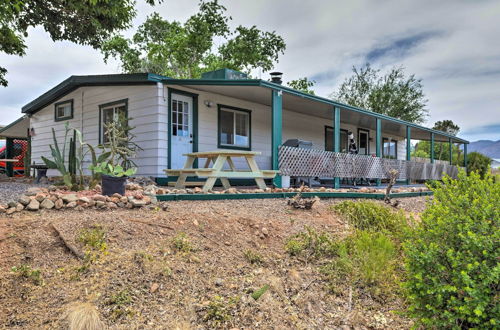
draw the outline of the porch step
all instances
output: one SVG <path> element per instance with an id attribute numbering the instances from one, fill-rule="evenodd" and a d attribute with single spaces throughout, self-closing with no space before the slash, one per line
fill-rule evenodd
<path id="1" fill-rule="evenodd" d="M 196 186 L 202 186 L 206 183 L 203 181 L 186 181 L 184 185 L 187 186 L 193 187 Z M 176 183 L 175 181 L 173 182 L 168 182 L 168 186 L 173 187 L 177 184 Z"/>

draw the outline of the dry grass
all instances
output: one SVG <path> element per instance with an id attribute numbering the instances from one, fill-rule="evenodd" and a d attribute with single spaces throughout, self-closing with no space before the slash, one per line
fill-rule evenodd
<path id="1" fill-rule="evenodd" d="M 99 313 L 96 307 L 89 303 L 74 303 L 69 306 L 66 318 L 69 330 L 101 330 L 106 328 L 104 324 L 100 319 Z"/>
<path id="2" fill-rule="evenodd" d="M 214 297 L 221 297 L 222 309 L 230 317 L 222 317 L 221 328 L 334 328 L 346 325 L 354 327 L 407 328 L 411 325 L 410 321 L 394 313 L 403 303 L 397 299 L 378 301 L 368 294 L 353 297 L 350 306 L 346 288 L 338 287 L 342 294 L 332 294 L 328 287 L 328 282 L 315 266 L 288 256 L 284 247 L 287 238 L 304 230 L 306 226 L 342 236 L 349 230 L 347 225 L 331 211 L 330 204 L 339 202 L 322 200 L 311 210 L 293 210 L 282 200 L 172 202 L 167 212 L 150 210 L 78 211 L 23 213 L 8 219 L 0 219 L 0 253 L 0 328 L 22 329 L 67 328 L 69 319 L 59 319 L 73 301 L 93 301 L 94 308 L 81 309 L 73 315 L 75 320 L 99 315 L 104 325 L 114 329 L 210 328 L 207 313 L 217 314 L 220 310 L 213 310 Z M 85 244 L 79 240 L 81 232 L 101 224 L 106 239 L 107 253 L 82 269 L 83 262 L 67 251 L 49 225 L 48 217 L 80 250 L 85 251 Z M 10 269 L 23 263 L 43 273 L 44 286 L 40 286 L 21 278 Z M 181 232 L 197 250 L 190 253 L 181 253 L 173 243 Z M 421 208 L 425 198 L 403 200 L 402 206 L 408 205 L 410 210 Z M 256 301 L 251 295 L 267 285 L 269 289 Z M 173 229 L 130 221 L 138 219 L 167 226 Z M 251 259 L 245 255 L 245 251 L 252 251 Z M 122 300 L 124 291 L 129 299 Z M 264 265 L 254 261 L 258 260 L 264 260 Z"/>

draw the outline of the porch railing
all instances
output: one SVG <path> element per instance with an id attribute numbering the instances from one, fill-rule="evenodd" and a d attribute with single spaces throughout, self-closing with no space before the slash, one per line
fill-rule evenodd
<path id="1" fill-rule="evenodd" d="M 319 150 L 280 146 L 279 149 L 279 169 L 281 175 L 289 176 L 310 177 L 325 177 L 385 179 L 389 177 L 390 170 L 395 169 L 398 171 L 398 179 L 425 180 L 433 179 L 440 180 L 445 174 L 456 179 L 458 172 L 458 167 L 444 163 L 430 163 L 391 159 L 375 157 L 368 155 L 357 155 Z"/>

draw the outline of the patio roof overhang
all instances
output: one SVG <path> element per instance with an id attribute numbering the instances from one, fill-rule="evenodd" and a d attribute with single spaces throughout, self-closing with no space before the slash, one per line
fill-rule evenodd
<path id="1" fill-rule="evenodd" d="M 0 129 L 0 137 L 8 138 L 12 138 L 25 139 L 28 137 L 29 122 L 29 118 L 27 116 L 23 116 L 6 126 Z"/>
<path id="2" fill-rule="evenodd" d="M 447 142 L 451 139 L 453 143 L 461 143 L 468 144 L 468 141 L 446 133 L 388 116 L 363 109 L 347 105 L 325 98 L 301 92 L 288 87 L 262 80 L 253 79 L 237 80 L 184 80 L 166 79 L 162 82 L 168 85 L 177 85 L 196 90 L 214 93 L 236 98 L 269 106 L 272 106 L 271 90 L 282 91 L 283 108 L 292 111 L 311 115 L 332 120 L 334 107 L 340 107 L 340 122 L 357 126 L 376 130 L 376 118 L 381 119 L 382 131 L 386 134 L 391 134 L 397 136 L 406 136 L 407 126 L 411 131 L 411 139 L 416 140 L 430 141 L 433 132 L 435 142 Z"/>

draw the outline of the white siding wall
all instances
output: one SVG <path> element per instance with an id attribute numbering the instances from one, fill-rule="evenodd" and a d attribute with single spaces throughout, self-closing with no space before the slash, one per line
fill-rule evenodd
<path id="1" fill-rule="evenodd" d="M 133 132 L 136 136 L 135 142 L 144 150 L 139 152 L 136 161 L 138 168 L 138 175 L 157 175 L 166 165 L 158 161 L 166 156 L 166 148 L 161 148 L 165 143 L 167 137 L 166 130 L 166 115 L 162 117 L 165 105 L 163 98 L 163 89 L 161 85 L 139 85 L 135 86 L 113 86 L 81 87 L 42 109 L 31 117 L 31 125 L 34 129 L 36 134 L 32 139 L 32 161 L 43 163 L 40 157 L 44 156 L 51 159 L 49 144 L 53 144 L 51 128 L 55 129 L 57 139 L 61 147 L 64 137 L 64 127 L 67 121 L 73 127 L 82 130 L 84 141 L 97 146 L 99 140 L 99 105 L 128 98 L 128 113 L 131 125 L 136 127 Z M 73 119 L 66 121 L 54 122 L 54 103 L 74 99 L 74 114 Z M 59 175 L 56 171 L 51 170 L 48 175 Z M 89 164 L 87 160 L 85 168 Z"/>

